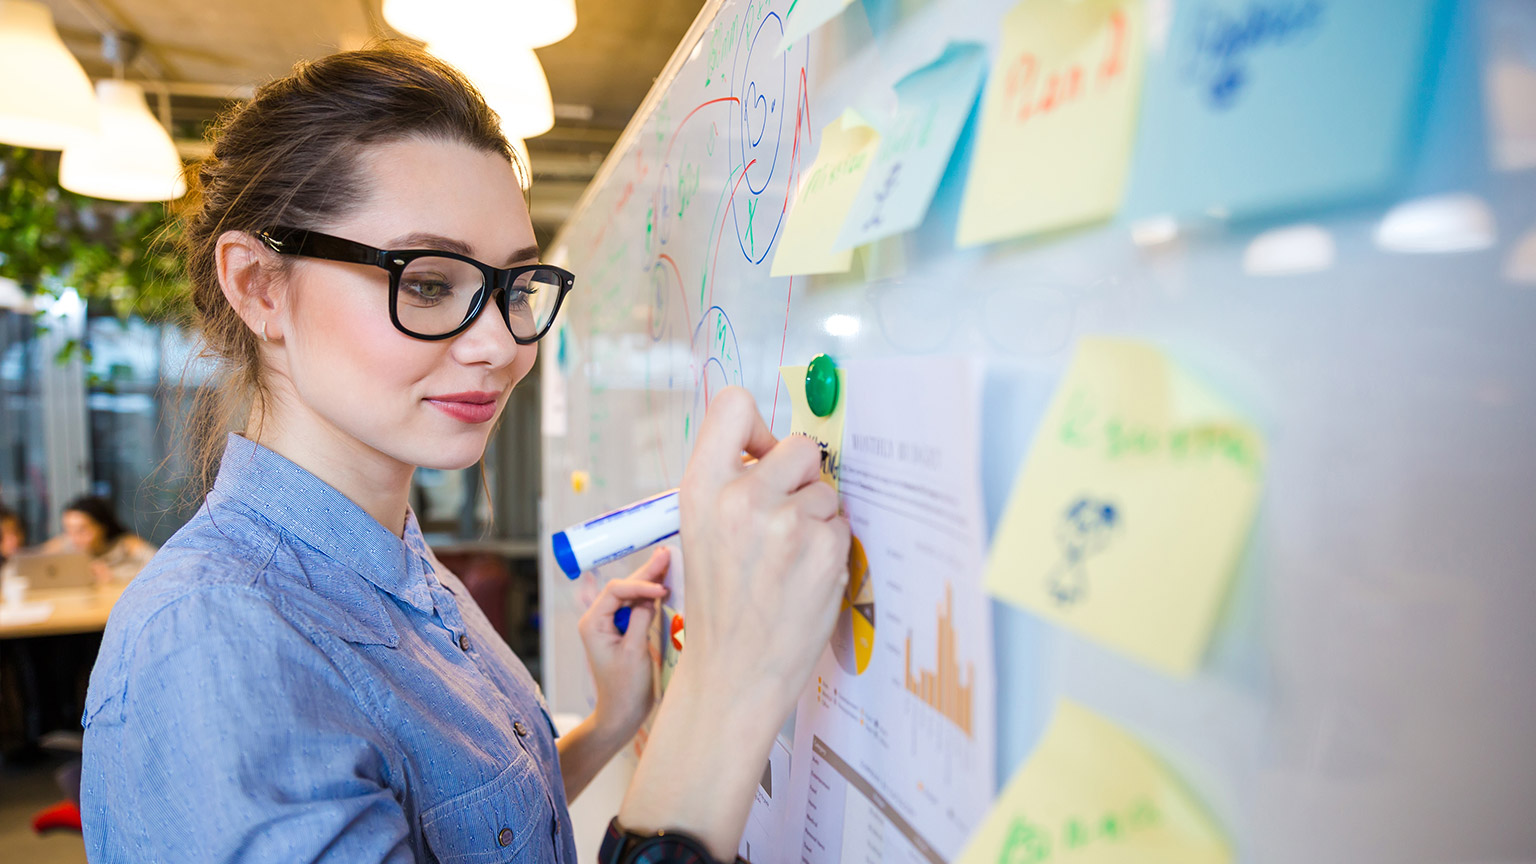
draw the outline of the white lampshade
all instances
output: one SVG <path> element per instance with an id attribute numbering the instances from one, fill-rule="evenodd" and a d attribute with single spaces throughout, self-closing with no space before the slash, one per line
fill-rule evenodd
<path id="1" fill-rule="evenodd" d="M 115 80 L 102 80 L 97 83 L 100 133 L 64 149 L 60 164 L 60 185 L 76 193 L 98 198 L 128 201 L 163 201 L 178 198 L 186 192 L 181 160 L 169 134 L 150 112 L 142 88 L 136 84 Z"/>
<path id="2" fill-rule="evenodd" d="M 41 3 L 24 0 L 0 0 L 0 143 L 43 149 L 62 149 L 75 140 L 96 131 L 96 110 L 88 76 L 58 36 L 50 10 Z"/>
<path id="3" fill-rule="evenodd" d="M 383 15 L 390 25 L 401 32 L 430 43 L 465 33 L 492 33 L 500 45 L 518 45 L 534 48 L 558 42 L 574 31 L 577 19 L 574 0 L 383 0 Z"/>
<path id="4" fill-rule="evenodd" d="M 547 80 L 537 57 L 531 49 L 510 48 L 489 37 L 462 33 L 427 44 L 428 51 L 458 69 L 480 89 L 490 107 L 501 117 L 503 132 L 512 138 L 529 138 L 548 132 L 554 125 L 553 105 Z"/>

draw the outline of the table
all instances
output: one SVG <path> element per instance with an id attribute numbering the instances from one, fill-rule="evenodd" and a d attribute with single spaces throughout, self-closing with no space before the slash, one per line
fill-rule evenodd
<path id="1" fill-rule="evenodd" d="M 31 590 L 26 595 L 26 603 L 44 602 L 53 604 L 53 610 L 47 618 L 36 622 L 0 626 L 0 639 L 82 633 L 101 631 L 105 627 L 110 611 L 128 583 L 113 583 L 101 586 L 71 589 Z"/>

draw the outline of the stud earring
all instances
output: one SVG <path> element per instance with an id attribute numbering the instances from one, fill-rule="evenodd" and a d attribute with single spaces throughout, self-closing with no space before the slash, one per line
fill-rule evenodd
<path id="1" fill-rule="evenodd" d="M 266 332 L 266 322 L 261 320 L 259 330 L 261 341 L 267 342 L 268 338 Z"/>

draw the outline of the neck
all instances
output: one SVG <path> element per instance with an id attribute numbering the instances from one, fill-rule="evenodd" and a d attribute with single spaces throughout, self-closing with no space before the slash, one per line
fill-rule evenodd
<path id="1" fill-rule="evenodd" d="M 280 422 L 276 411 L 253 412 L 246 436 L 286 458 L 331 486 L 361 508 L 397 537 L 403 535 L 414 466 L 404 463 L 369 446 L 310 412 L 285 412 Z"/>

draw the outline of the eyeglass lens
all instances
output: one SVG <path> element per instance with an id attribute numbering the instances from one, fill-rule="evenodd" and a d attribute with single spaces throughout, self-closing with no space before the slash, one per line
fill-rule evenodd
<path id="1" fill-rule="evenodd" d="M 396 299 L 396 315 L 401 325 L 409 331 L 428 336 L 444 335 L 458 329 L 471 313 L 484 286 L 484 273 L 473 264 L 449 258 L 423 257 L 411 261 L 401 274 Z M 536 269 L 520 273 L 508 287 L 506 301 L 507 322 L 513 334 L 520 339 L 532 339 L 548 325 L 563 283 L 560 274 L 552 270 Z"/>

